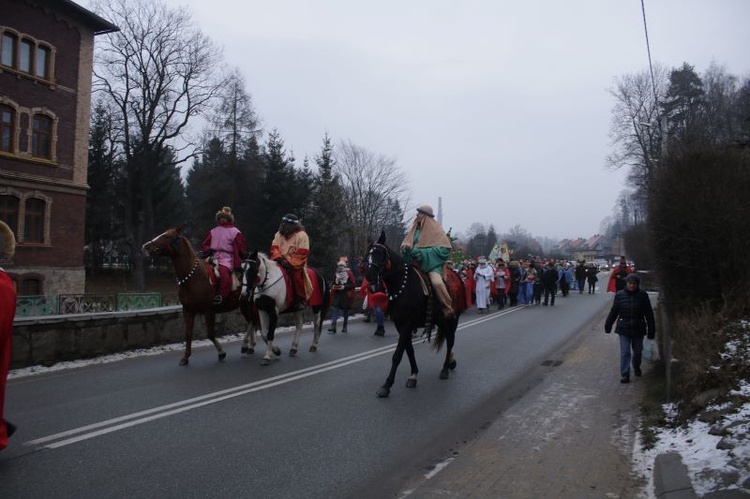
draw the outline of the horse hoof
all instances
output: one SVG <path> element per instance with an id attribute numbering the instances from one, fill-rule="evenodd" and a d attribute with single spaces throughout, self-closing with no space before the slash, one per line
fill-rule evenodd
<path id="1" fill-rule="evenodd" d="M 279 347 L 275 346 L 272 349 L 273 354 L 277 356 L 279 356 L 281 355 L 281 351 Z"/>
<path id="2" fill-rule="evenodd" d="M 382 387 L 377 390 L 376 394 L 378 398 L 385 398 L 389 396 L 390 390 L 386 388 Z"/>
<path id="3" fill-rule="evenodd" d="M 241 348 L 241 354 L 247 354 L 249 349 L 249 348 L 244 346 L 242 347 Z"/>
<path id="4" fill-rule="evenodd" d="M 260 365 L 265 366 L 270 365 L 271 361 L 269 358 L 263 358 L 260 363 Z"/>
<path id="5" fill-rule="evenodd" d="M 223 353 L 218 354 L 218 360 L 220 361 L 224 361 L 226 357 L 226 352 L 221 352 Z"/>
<path id="6" fill-rule="evenodd" d="M 448 364 L 448 368 L 452 370 L 456 370 L 455 369 L 457 365 L 457 362 L 454 360 L 453 360 Z"/>
<path id="7" fill-rule="evenodd" d="M 248 354 L 249 355 L 254 354 L 254 348 L 246 348 L 244 353 Z"/>
<path id="8" fill-rule="evenodd" d="M 292 357 L 296 356 L 297 352 L 297 349 L 290 349 L 289 354 L 290 357 Z"/>
<path id="9" fill-rule="evenodd" d="M 446 367 L 446 369 L 442 369 L 440 373 L 439 379 L 444 380 L 449 379 L 449 371 Z"/>
<path id="10" fill-rule="evenodd" d="M 406 387 L 409 388 L 415 388 L 417 385 L 417 379 L 411 378 L 409 378 L 406 383 Z"/>
<path id="11" fill-rule="evenodd" d="M 182 358 L 179 363 L 180 366 L 184 366 L 188 365 L 189 361 L 187 358 Z"/>
<path id="12" fill-rule="evenodd" d="M 317 352 L 317 347 L 315 346 L 311 346 L 309 350 L 309 352 Z"/>

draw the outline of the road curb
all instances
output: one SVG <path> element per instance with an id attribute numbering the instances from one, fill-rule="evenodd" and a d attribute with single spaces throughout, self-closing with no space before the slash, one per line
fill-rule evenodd
<path id="1" fill-rule="evenodd" d="M 680 454 L 672 452 L 660 454 L 655 458 L 654 471 L 654 484 L 656 497 L 660 499 L 693 499 L 697 497 L 693 489 L 692 484 L 688 475 L 688 469 L 683 463 Z"/>

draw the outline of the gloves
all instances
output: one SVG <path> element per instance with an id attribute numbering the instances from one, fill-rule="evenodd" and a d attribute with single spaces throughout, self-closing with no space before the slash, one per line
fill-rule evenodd
<path id="1" fill-rule="evenodd" d="M 655 334 L 653 333 L 651 333 L 647 335 L 647 339 L 652 340 L 656 339 L 655 338 Z"/>
<path id="2" fill-rule="evenodd" d="M 605 329 L 605 333 L 608 334 L 612 333 L 611 332 L 611 329 Z"/>

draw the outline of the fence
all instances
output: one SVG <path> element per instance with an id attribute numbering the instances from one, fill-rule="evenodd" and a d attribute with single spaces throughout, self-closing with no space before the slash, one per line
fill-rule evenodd
<path id="1" fill-rule="evenodd" d="M 141 310 L 177 304 L 176 296 L 166 295 L 159 293 L 118 293 L 114 294 L 79 294 L 27 296 L 18 296 L 16 317 L 40 317 L 44 316 L 107 312 Z"/>

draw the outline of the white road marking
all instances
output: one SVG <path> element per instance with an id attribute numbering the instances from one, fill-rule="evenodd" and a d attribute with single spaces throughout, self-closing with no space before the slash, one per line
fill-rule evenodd
<path id="1" fill-rule="evenodd" d="M 393 352 L 397 344 L 391 344 L 351 356 L 246 384 L 210 393 L 200 396 L 107 420 L 32 440 L 23 444 L 27 446 L 40 446 L 50 449 L 55 449 L 135 426 L 192 410 L 284 384 L 327 372 Z M 458 326 L 457 330 L 462 330 L 522 309 L 519 307 L 485 317 L 472 320 Z M 429 478 L 447 466 L 454 459 L 450 458 L 437 466 L 425 477 Z M 412 343 L 416 344 L 424 341 L 422 337 L 413 339 Z"/>

